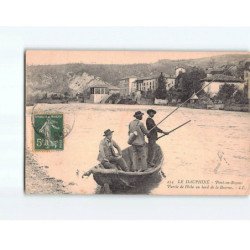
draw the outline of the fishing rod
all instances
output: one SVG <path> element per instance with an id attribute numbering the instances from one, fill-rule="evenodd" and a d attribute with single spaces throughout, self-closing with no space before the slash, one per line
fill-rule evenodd
<path id="1" fill-rule="evenodd" d="M 178 106 L 165 117 L 152 128 L 149 130 L 149 133 L 161 123 L 165 120 L 176 111 L 181 107 L 192 98 L 193 95 L 190 97 L 185 101 Z M 211 81 L 211 82 L 204 86 L 198 91 L 195 93 L 193 94 L 197 94 L 211 84 L 213 81 Z"/>
<path id="2" fill-rule="evenodd" d="M 182 124 L 168 132 L 169 135 L 171 133 L 183 126 L 192 121 L 190 120 Z M 163 137 L 167 135 L 165 134 L 161 136 L 156 139 L 158 140 Z"/>

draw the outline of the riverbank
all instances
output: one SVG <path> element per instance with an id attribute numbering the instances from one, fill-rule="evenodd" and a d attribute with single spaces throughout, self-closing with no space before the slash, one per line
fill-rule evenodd
<path id="1" fill-rule="evenodd" d="M 193 109 L 215 110 L 233 111 L 238 112 L 250 112 L 250 104 L 235 104 L 237 103 L 229 104 L 216 104 L 196 103 L 187 103 L 181 106 L 183 107 Z M 117 104 L 120 105 L 135 105 L 154 106 L 152 105 L 161 106 L 178 107 L 181 103 L 175 104 L 177 103 L 159 104 L 155 104 L 153 100 L 151 99 L 141 98 L 140 102 L 136 104 L 126 103 L 128 102 L 122 103 Z M 45 102 L 46 101 L 39 102 L 36 104 L 52 104 L 50 105 L 57 104 L 75 104 L 79 103 L 94 104 L 94 103 L 92 103 L 87 99 L 85 99 L 85 102 L 73 101 L 65 102 L 61 101 L 57 101 L 59 100 L 53 102 L 49 101 Z M 95 103 L 96 105 L 106 105 L 111 103 Z M 28 106 L 32 106 L 35 104 L 31 103 L 29 103 L 25 105 Z"/>
<path id="2" fill-rule="evenodd" d="M 71 193 L 68 188 L 66 183 L 59 179 L 58 179 L 48 176 L 46 169 L 50 168 L 47 166 L 39 166 L 39 165 L 34 157 L 31 153 L 31 152 L 27 150 L 26 153 L 25 177 L 25 193 L 28 194 L 67 194 Z"/>

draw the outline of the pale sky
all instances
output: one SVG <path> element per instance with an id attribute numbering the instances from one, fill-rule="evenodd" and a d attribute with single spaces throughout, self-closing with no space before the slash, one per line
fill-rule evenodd
<path id="1" fill-rule="evenodd" d="M 250 54 L 250 52 L 232 52 L 234 51 L 226 52 L 185 52 L 163 51 L 84 51 L 62 50 L 26 50 L 26 65 L 59 64 L 76 63 L 97 64 L 123 64 L 146 63 L 153 63 L 163 59 L 177 60 L 186 59 L 193 59 L 213 56 L 227 54 Z"/>

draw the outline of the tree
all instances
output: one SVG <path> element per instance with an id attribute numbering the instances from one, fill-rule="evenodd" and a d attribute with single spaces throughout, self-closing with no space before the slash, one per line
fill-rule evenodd
<path id="1" fill-rule="evenodd" d="M 245 85 L 243 90 L 237 90 L 233 97 L 234 97 L 235 102 L 241 104 L 248 104 L 248 90 L 247 85 Z"/>
<path id="2" fill-rule="evenodd" d="M 70 94 L 66 91 L 65 93 L 64 91 L 64 96 L 66 99 L 69 98 Z"/>
<path id="3" fill-rule="evenodd" d="M 238 65 L 237 64 L 236 73 L 236 77 L 242 78 L 243 80 L 244 76 L 245 65 L 245 61 L 240 61 Z"/>
<path id="4" fill-rule="evenodd" d="M 151 89 L 146 92 L 146 96 L 144 96 L 148 99 L 153 99 L 154 95 L 153 91 Z"/>
<path id="5" fill-rule="evenodd" d="M 224 75 L 233 76 L 232 70 L 233 72 L 232 68 L 231 70 L 232 65 L 227 65 L 225 66 L 224 67 L 222 75 L 223 74 Z"/>
<path id="6" fill-rule="evenodd" d="M 229 84 L 225 83 L 220 89 L 218 93 L 215 97 L 215 99 L 217 99 L 223 102 L 224 103 L 228 102 L 233 96 L 234 92 L 235 94 L 236 88 L 234 84 Z"/>
<path id="7" fill-rule="evenodd" d="M 212 57 L 211 57 L 208 63 L 208 65 L 210 68 L 214 68 L 215 66 L 215 59 Z"/>
<path id="8" fill-rule="evenodd" d="M 158 87 L 155 92 L 155 98 L 160 99 L 166 99 L 167 95 L 166 86 L 166 82 L 164 77 L 162 73 L 161 73 L 158 79 Z"/>
<path id="9" fill-rule="evenodd" d="M 189 98 L 193 95 L 194 92 L 198 92 L 202 88 L 202 84 L 201 79 L 204 79 L 206 76 L 206 74 L 204 70 L 200 68 L 196 67 L 194 67 L 187 69 L 188 70 L 184 73 L 183 73 L 178 77 L 177 78 L 177 84 L 179 91 L 178 99 L 180 99 L 183 101 L 187 100 Z M 202 94 L 202 92 L 199 93 Z M 204 90 L 203 93 L 204 95 Z"/>

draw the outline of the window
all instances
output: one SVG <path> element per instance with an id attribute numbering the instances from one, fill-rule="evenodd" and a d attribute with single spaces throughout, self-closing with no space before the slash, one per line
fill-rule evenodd
<path id="1" fill-rule="evenodd" d="M 95 94 L 100 94 L 100 88 L 95 88 Z"/>

